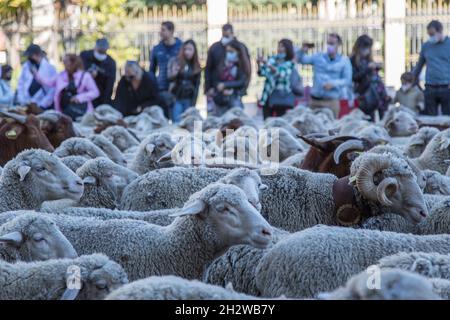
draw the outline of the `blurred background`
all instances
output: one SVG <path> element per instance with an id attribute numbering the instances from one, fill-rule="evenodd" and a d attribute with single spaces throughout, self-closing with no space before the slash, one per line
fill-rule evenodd
<path id="1" fill-rule="evenodd" d="M 387 86 L 396 86 L 397 72 L 408 70 L 417 62 L 421 44 L 427 40 L 426 24 L 436 18 L 444 23 L 446 32 L 450 31 L 450 0 L 244 0 L 56 0 L 0 0 L 0 63 L 10 63 L 14 68 L 16 78 L 20 71 L 21 53 L 32 42 L 40 44 L 47 52 L 49 59 L 60 66 L 63 53 L 78 53 L 83 50 L 92 48 L 96 39 L 105 36 L 109 39 L 112 47 L 109 52 L 121 67 L 129 59 L 137 60 L 147 69 L 151 47 L 158 43 L 161 21 L 170 20 L 176 24 L 176 36 L 184 40 L 192 38 L 198 43 L 201 61 L 205 63 L 208 45 L 221 37 L 216 31 L 227 21 L 233 24 L 238 39 L 246 44 L 255 59 L 259 49 L 267 55 L 275 52 L 279 39 L 289 38 L 299 45 L 305 41 L 315 43 L 315 50 L 323 50 L 328 32 L 340 33 L 344 40 L 344 53 L 350 53 L 356 38 L 362 34 L 369 34 L 375 41 L 375 59 L 397 69 L 390 82 L 389 75 L 385 75 Z M 261 91 L 263 80 L 254 74 L 246 102 L 256 100 Z M 311 70 L 307 67 L 300 68 L 306 86 L 311 83 Z M 395 36 L 389 58 L 384 55 L 389 44 L 388 38 L 390 34 Z"/>

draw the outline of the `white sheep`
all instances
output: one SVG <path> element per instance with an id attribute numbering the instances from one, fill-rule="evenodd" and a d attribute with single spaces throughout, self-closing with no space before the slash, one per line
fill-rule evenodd
<path id="1" fill-rule="evenodd" d="M 299 116 L 294 118 L 291 122 L 291 125 L 299 131 L 301 135 L 307 135 L 317 133 L 326 133 L 328 129 L 325 124 L 323 120 L 311 111 L 309 110 L 304 112 Z"/>
<path id="2" fill-rule="evenodd" d="M 123 191 L 132 181 L 138 177 L 138 174 L 113 162 L 107 158 L 102 157 L 91 160 L 89 160 L 76 171 L 77 175 L 83 179 L 84 187 L 84 191 L 83 195 L 76 206 L 85 207 L 114 208 L 120 203 Z"/>
<path id="3" fill-rule="evenodd" d="M 292 136 L 296 137 L 297 135 L 301 134 L 300 130 L 299 130 L 293 126 L 286 120 L 282 118 L 270 118 L 266 119 L 264 128 L 268 129 L 277 128 L 283 128 L 287 130 Z"/>
<path id="4" fill-rule="evenodd" d="M 171 137 L 168 133 L 154 133 L 149 136 L 142 141 L 129 168 L 134 171 L 141 175 L 153 170 L 159 169 L 158 160 L 173 150 L 175 144 Z"/>
<path id="5" fill-rule="evenodd" d="M 130 131 L 125 128 L 121 126 L 111 126 L 104 130 L 101 134 L 114 144 L 121 152 L 125 152 L 126 150 L 139 145 L 139 141 Z"/>
<path id="6" fill-rule="evenodd" d="M 382 122 L 384 126 L 392 137 L 405 137 L 410 136 L 416 133 L 419 129 L 418 123 L 415 119 L 416 116 L 414 112 L 409 109 L 405 107 L 391 107 L 386 113 L 383 118 Z"/>
<path id="7" fill-rule="evenodd" d="M 396 269 L 383 270 L 379 275 L 380 279 L 379 287 L 373 286 L 369 286 L 372 282 L 373 272 L 365 271 L 349 279 L 345 286 L 339 288 L 332 292 L 319 294 L 319 299 L 332 300 L 440 300 L 441 298 L 436 292 L 431 281 L 421 276 L 414 273 Z"/>
<path id="8" fill-rule="evenodd" d="M 435 135 L 431 141 L 430 141 L 421 155 L 417 158 L 413 159 L 414 163 L 422 170 L 431 170 L 436 171 L 442 174 L 446 174 L 449 166 L 445 160 L 450 159 L 450 128 Z"/>
<path id="9" fill-rule="evenodd" d="M 60 158 L 71 156 L 76 156 L 76 155 L 85 157 L 90 159 L 94 159 L 98 157 L 108 157 L 105 152 L 104 152 L 96 145 L 91 141 L 85 138 L 73 137 L 75 138 L 70 138 L 61 143 L 61 145 L 52 153 Z"/>
<path id="10" fill-rule="evenodd" d="M 164 116 L 164 112 L 162 108 L 158 106 L 150 106 L 152 107 L 147 107 L 143 109 L 143 113 L 146 113 L 154 120 L 152 121 L 154 129 L 162 128 L 168 126 L 168 121 L 166 117 Z"/>
<path id="11" fill-rule="evenodd" d="M 423 152 L 428 144 L 434 137 L 436 135 L 440 132 L 438 129 L 430 127 L 423 127 L 415 134 L 410 137 L 409 140 L 404 147 L 405 152 L 409 158 L 418 158 Z"/>
<path id="12" fill-rule="evenodd" d="M 317 226 L 291 235 L 280 241 L 264 255 L 256 270 L 256 284 L 262 295 L 266 297 L 274 297 L 284 294 L 288 297 L 314 297 L 320 292 L 327 292 L 345 284 L 348 278 L 377 263 L 381 258 L 401 252 L 412 252 L 417 251 L 450 254 L 450 235 L 441 235 L 423 236 L 347 228 L 321 226 Z"/>
<path id="13" fill-rule="evenodd" d="M 276 128 L 268 131 L 267 134 L 259 134 L 259 145 L 261 149 L 259 154 L 261 161 L 268 161 L 272 160 L 275 156 L 279 163 L 298 153 L 303 153 L 306 149 L 304 145 L 287 131 L 283 128 Z M 269 154 L 265 154 L 264 150 L 267 150 Z"/>
<path id="14" fill-rule="evenodd" d="M 241 244 L 247 244 L 263 249 L 269 244 L 271 237 L 271 227 L 262 217 L 258 211 L 250 204 L 246 195 L 241 189 L 235 186 L 217 183 L 209 186 L 192 196 L 182 209 L 175 214 L 178 218 L 170 225 L 165 227 L 154 225 L 141 221 L 121 219 L 104 221 L 100 219 L 58 215 L 48 215 L 52 219 L 71 242 L 79 254 L 90 254 L 96 252 L 102 252 L 123 266 L 132 280 L 148 277 L 154 275 L 176 275 L 189 279 L 197 279 L 201 278 L 204 268 L 212 262 L 217 255 L 225 251 L 231 246 Z M 0 222 L 7 221 L 21 213 L 15 212 L 0 214 Z"/>
<path id="15" fill-rule="evenodd" d="M 74 172 L 79 168 L 87 161 L 90 159 L 82 156 L 68 156 L 66 157 L 61 158 L 62 163 L 65 165 Z"/>
<path id="16" fill-rule="evenodd" d="M 196 280 L 188 280 L 173 276 L 163 276 L 161 277 L 151 277 L 130 283 L 116 290 L 107 296 L 105 300 L 255 300 L 258 298 L 238 293 L 231 289 L 207 284 Z"/>
<path id="17" fill-rule="evenodd" d="M 102 135 L 98 134 L 94 134 L 96 135 L 91 135 L 88 139 L 91 141 L 103 151 L 109 159 L 122 166 L 127 166 L 127 162 L 123 154 L 112 142 L 107 139 Z"/>
<path id="18" fill-rule="evenodd" d="M 423 171 L 426 179 L 426 186 L 424 192 L 428 194 L 446 195 L 450 195 L 450 177 L 442 175 L 439 172 L 428 170 Z"/>
<path id="19" fill-rule="evenodd" d="M 105 256 L 97 254 L 71 259 L 65 259 L 51 260 L 43 262 L 30 262 L 26 263 L 20 262 L 13 264 L 0 261 L 0 288 L 0 300 L 72 300 L 76 298 L 80 300 L 95 300 L 102 299 L 111 292 L 123 285 L 128 283 L 127 276 L 122 267 Z M 79 280 L 81 288 L 77 289 L 68 287 L 67 284 Z"/>
<path id="20" fill-rule="evenodd" d="M 54 222 L 47 218 L 38 214 L 30 213 L 18 217 L 0 226 L 0 261 L 12 262 L 21 261 L 42 261 L 51 259 L 66 258 L 73 258 L 77 257 L 77 253 L 71 244 L 60 231 Z"/>
<path id="21" fill-rule="evenodd" d="M 39 208 L 43 202 L 52 200 L 67 199 L 78 201 L 82 195 L 84 190 L 82 180 L 55 156 L 43 150 L 32 149 L 24 151 L 19 154 L 5 165 L 0 182 L 0 212 L 14 210 L 29 209 L 34 210 Z"/>

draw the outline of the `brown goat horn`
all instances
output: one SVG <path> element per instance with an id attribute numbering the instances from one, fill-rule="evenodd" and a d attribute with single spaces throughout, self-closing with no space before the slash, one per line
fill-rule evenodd
<path id="1" fill-rule="evenodd" d="M 373 201 L 378 201 L 377 192 L 377 187 L 373 180 L 376 173 L 388 168 L 389 168 L 391 161 L 387 158 L 380 156 L 373 159 L 373 160 L 366 163 L 360 168 L 356 176 L 356 184 L 358 189 L 362 194 L 366 198 Z"/>
<path id="2" fill-rule="evenodd" d="M 25 124 L 26 122 L 26 116 L 21 115 L 13 113 L 7 112 L 9 111 L 0 110 L 0 115 L 2 115 L 9 118 L 13 119 L 22 124 Z"/>
<path id="3" fill-rule="evenodd" d="M 341 155 L 348 151 L 352 150 L 356 150 L 361 151 L 365 150 L 365 146 L 363 142 L 364 141 L 354 139 L 353 140 L 349 140 L 343 143 L 337 147 L 334 153 L 334 162 L 338 165 L 340 162 Z"/>

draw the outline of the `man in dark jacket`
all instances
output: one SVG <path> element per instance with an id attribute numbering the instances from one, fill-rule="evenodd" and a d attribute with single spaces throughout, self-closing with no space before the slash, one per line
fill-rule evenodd
<path id="1" fill-rule="evenodd" d="M 151 50 L 150 67 L 150 72 L 157 76 L 158 87 L 163 105 L 164 112 L 167 118 L 169 118 L 171 107 L 175 101 L 171 101 L 170 93 L 168 93 L 170 85 L 167 74 L 168 64 L 171 59 L 177 56 L 183 43 L 179 38 L 174 37 L 175 26 L 174 26 L 173 22 L 167 21 L 162 23 L 160 34 L 161 39 L 160 43 Z"/>
<path id="2" fill-rule="evenodd" d="M 205 71 L 205 93 L 209 96 L 213 95 L 214 89 L 213 79 L 218 78 L 219 68 L 221 64 L 224 60 L 226 53 L 226 47 L 231 41 L 236 40 L 233 27 L 231 24 L 225 24 L 222 28 L 222 39 L 212 45 L 208 51 L 207 60 Z M 244 44 L 240 42 L 243 47 L 247 53 L 248 58 L 250 62 L 250 57 L 248 49 Z M 244 92 L 247 89 L 251 79 L 247 79 L 247 81 Z M 251 65 L 249 62 L 249 66 Z"/>
<path id="3" fill-rule="evenodd" d="M 109 43 L 105 38 L 97 40 L 95 49 L 81 52 L 80 56 L 83 61 L 84 67 L 93 77 L 100 92 L 100 96 L 93 101 L 94 108 L 102 104 L 111 104 L 111 98 L 116 77 L 116 62 L 106 53 L 109 48 Z"/>
<path id="4" fill-rule="evenodd" d="M 158 88 L 156 79 L 152 73 L 145 72 L 136 61 L 127 61 L 125 68 L 125 73 L 119 82 L 116 92 L 116 94 L 113 106 L 125 116 L 136 115 L 140 113 L 145 107 L 156 105 L 160 103 L 158 92 Z"/>

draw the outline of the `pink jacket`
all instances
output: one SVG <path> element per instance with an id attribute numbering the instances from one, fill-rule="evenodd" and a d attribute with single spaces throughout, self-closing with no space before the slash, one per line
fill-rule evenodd
<path id="1" fill-rule="evenodd" d="M 81 103 L 88 102 L 88 107 L 87 112 L 93 112 L 94 108 L 93 107 L 92 101 L 97 98 L 100 94 L 96 84 L 94 80 L 89 72 L 81 71 L 77 71 L 74 75 L 74 80 L 75 84 L 78 88 L 78 93 L 76 96 Z M 37 74 L 36 79 L 42 84 L 51 87 L 55 88 L 54 102 L 55 110 L 59 112 L 63 112 L 60 104 L 61 100 L 61 94 L 64 88 L 68 87 L 69 81 L 67 71 L 63 71 L 56 76 L 52 79 L 46 79 Z M 84 72 L 84 76 L 80 85 L 80 78 Z"/>

